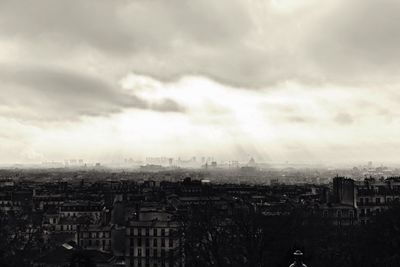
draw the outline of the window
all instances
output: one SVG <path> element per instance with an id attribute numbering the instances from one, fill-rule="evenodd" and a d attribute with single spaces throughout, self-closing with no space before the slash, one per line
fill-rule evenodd
<path id="1" fill-rule="evenodd" d="M 139 248 L 137 250 L 137 256 L 140 257 L 142 256 L 142 250 L 143 249 Z"/>
<path id="2" fill-rule="evenodd" d="M 157 249 L 153 249 L 153 257 L 156 257 L 154 258 L 158 257 Z"/>
<path id="3" fill-rule="evenodd" d="M 173 247 L 173 240 L 171 237 L 169 240 L 169 246 L 170 248 Z"/>
<path id="4" fill-rule="evenodd" d="M 148 247 L 150 246 L 149 242 L 150 244 L 149 239 L 150 238 L 146 238 L 145 241 L 145 246 Z"/>
<path id="5" fill-rule="evenodd" d="M 339 210 L 337 212 L 337 217 L 340 218 L 342 217 L 342 212 L 343 211 Z"/>
<path id="6" fill-rule="evenodd" d="M 150 256 L 150 251 L 147 247 L 145 251 L 146 255 L 145 254 L 146 258 L 149 258 Z"/>
<path id="7" fill-rule="evenodd" d="M 142 239 L 139 237 L 137 240 L 137 246 L 142 246 Z"/>
<path id="8" fill-rule="evenodd" d="M 165 251 L 163 248 L 161 251 L 161 258 L 164 259 L 165 259 Z"/>
<path id="9" fill-rule="evenodd" d="M 165 238 L 162 238 L 161 241 L 161 246 L 164 247 L 165 247 Z"/>
<path id="10" fill-rule="evenodd" d="M 149 236 L 149 228 L 146 228 L 145 230 L 146 236 Z"/>
<path id="11" fill-rule="evenodd" d="M 161 229 L 161 236 L 165 236 L 165 229 Z"/>
<path id="12" fill-rule="evenodd" d="M 376 198 L 375 200 L 376 204 L 380 204 L 381 200 L 380 198 Z"/>
<path id="13" fill-rule="evenodd" d="M 157 236 L 157 229 L 155 227 L 153 230 L 153 236 Z"/>
<path id="14" fill-rule="evenodd" d="M 157 247 L 158 243 L 157 245 L 157 238 L 154 238 L 153 243 L 153 247 Z"/>

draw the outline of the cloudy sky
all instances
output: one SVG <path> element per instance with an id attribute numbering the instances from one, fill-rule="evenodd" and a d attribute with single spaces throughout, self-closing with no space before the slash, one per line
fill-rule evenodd
<path id="1" fill-rule="evenodd" d="M 396 0 L 154 0 L 71 0 L 65 1 L 43 0 L 0 0 L 0 163 L 37 162 L 75 158 L 90 160 L 116 160 L 128 157 L 140 159 L 146 156 L 176 156 L 209 155 L 226 160 L 235 158 L 245 160 L 252 156 L 261 161 L 281 162 L 285 161 L 334 162 L 365 161 L 396 161 L 400 151 L 400 1 Z"/>

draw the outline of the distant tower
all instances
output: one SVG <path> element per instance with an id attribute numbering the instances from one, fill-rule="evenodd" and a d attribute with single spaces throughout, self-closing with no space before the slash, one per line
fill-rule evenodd
<path id="1" fill-rule="evenodd" d="M 249 160 L 248 165 L 250 167 L 256 167 L 257 164 L 256 163 L 253 157 Z"/>

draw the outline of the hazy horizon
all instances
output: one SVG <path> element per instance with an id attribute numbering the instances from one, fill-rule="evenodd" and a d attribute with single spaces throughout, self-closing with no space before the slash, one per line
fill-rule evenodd
<path id="1" fill-rule="evenodd" d="M 398 113 L 400 106 L 400 57 L 399 52 L 400 38 L 397 27 L 400 2 L 392 0 L 330 0 L 326 1 L 308 0 L 260 0 L 124 1 L 53 1 L 47 0 L 9 1 L 0 1 L 0 160 L 0 164 L 35 163 L 83 158 L 92 161 L 113 161 L 125 158 L 143 159 L 147 156 L 190 157 L 194 155 L 212 156 L 221 160 L 245 160 L 251 157 L 263 162 L 360 163 L 369 161 L 395 164 L 400 150 L 400 120 Z"/>

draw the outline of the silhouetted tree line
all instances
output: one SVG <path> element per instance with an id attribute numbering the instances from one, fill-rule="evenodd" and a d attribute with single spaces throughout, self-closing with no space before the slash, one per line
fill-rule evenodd
<path id="1" fill-rule="evenodd" d="M 27 234 L 28 224 L 31 222 L 23 214 L 14 212 L 15 211 L 4 212 L 0 211 L 0 266 L 4 267 L 21 266 L 19 267 L 30 266 L 29 260 L 26 259 L 36 253 L 43 241 L 40 233 L 35 230 Z"/>
<path id="2" fill-rule="evenodd" d="M 304 253 L 304 262 L 310 267 L 322 266 L 327 267 L 352 267 L 356 266 L 365 267 L 389 267 L 400 266 L 400 206 L 395 206 L 388 211 L 376 216 L 372 222 L 367 225 L 343 226 L 334 226 L 319 216 L 312 216 L 301 208 L 296 209 L 288 216 L 264 216 L 256 212 L 250 207 L 226 214 L 221 213 L 216 207 L 211 204 L 203 207 L 192 208 L 189 216 L 184 219 L 185 237 L 185 256 L 186 266 L 245 267 L 287 267 L 293 260 L 293 251 L 300 248 Z"/>

